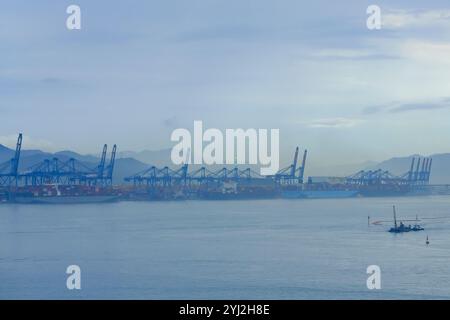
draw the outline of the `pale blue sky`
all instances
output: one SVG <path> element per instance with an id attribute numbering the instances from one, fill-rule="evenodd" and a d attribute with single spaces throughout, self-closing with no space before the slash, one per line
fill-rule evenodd
<path id="1" fill-rule="evenodd" d="M 23 131 L 27 139 L 26 148 L 36 147 L 53 150 L 63 148 L 84 152 L 98 152 L 103 143 L 117 143 L 122 150 L 157 149 L 171 147 L 170 132 L 177 127 L 192 128 L 194 120 L 203 120 L 205 127 L 230 128 L 279 128 L 283 155 L 298 145 L 310 149 L 311 160 L 317 165 L 332 163 L 354 163 L 416 153 L 429 154 L 450 151 L 450 6 L 448 1 L 284 1 L 250 0 L 228 1 L 32 1 L 0 1 L 0 143 L 11 144 L 17 131 Z M 65 28 L 66 6 L 77 3 L 82 9 L 82 31 L 70 31 Z M 366 29 L 366 9 L 369 4 L 378 4 L 382 10 L 383 28 L 377 32 Z"/>

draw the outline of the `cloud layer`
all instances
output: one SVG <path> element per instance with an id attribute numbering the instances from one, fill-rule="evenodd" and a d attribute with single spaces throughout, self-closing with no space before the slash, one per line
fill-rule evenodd
<path id="1" fill-rule="evenodd" d="M 228 1 L 184 0 L 121 2 L 78 0 L 82 13 L 82 30 L 72 32 L 65 29 L 66 5 L 45 1 L 34 7 L 22 0 L 2 4 L 0 15 L 0 114 L 2 121 L 0 136 L 10 136 L 23 129 L 25 134 L 86 153 L 96 152 L 103 143 L 117 143 L 122 150 L 157 149 L 171 147 L 170 134 L 175 127 L 192 127 L 193 120 L 202 120 L 211 128 L 279 128 L 287 158 L 296 145 L 310 146 L 317 162 L 327 159 L 344 162 L 384 158 L 399 154 L 444 152 L 450 146 L 448 120 L 450 110 L 442 97 L 447 97 L 450 80 L 450 29 L 448 4 L 442 1 L 379 1 L 383 24 L 381 30 L 367 30 L 367 4 L 360 1 L 333 2 L 322 0 L 307 3 L 295 0 L 274 1 L 268 0 Z M 416 143 L 424 130 L 435 143 Z"/>

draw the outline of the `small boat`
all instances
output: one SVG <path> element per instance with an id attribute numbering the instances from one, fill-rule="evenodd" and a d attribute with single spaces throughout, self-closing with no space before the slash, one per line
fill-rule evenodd
<path id="1" fill-rule="evenodd" d="M 419 225 L 414 225 L 411 230 L 414 231 L 422 231 L 425 229 Z"/>
<path id="2" fill-rule="evenodd" d="M 418 223 L 419 220 L 417 214 L 416 217 L 415 224 L 413 226 L 411 231 L 421 231 L 425 229 L 420 225 Z"/>
<path id="3" fill-rule="evenodd" d="M 414 226 L 408 225 L 409 226 L 405 225 L 401 220 L 399 224 L 397 223 L 396 212 L 395 206 L 393 206 L 394 223 L 394 227 L 390 228 L 388 232 L 395 233 L 401 233 L 413 231 L 422 231 L 425 229 L 420 225 L 418 223 L 418 218 L 416 215 L 416 218 Z"/>

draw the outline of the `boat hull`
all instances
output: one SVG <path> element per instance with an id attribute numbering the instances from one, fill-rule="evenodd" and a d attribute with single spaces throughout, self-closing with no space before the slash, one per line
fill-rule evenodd
<path id="1" fill-rule="evenodd" d="M 331 191 L 327 190 L 328 191 L 314 190 L 296 190 L 292 191 L 282 191 L 282 198 L 293 199 L 316 199 L 339 198 L 350 198 L 358 196 L 358 191 L 354 190 L 335 190 Z"/>
<path id="2" fill-rule="evenodd" d="M 27 204 L 72 204 L 95 203 L 99 203 L 112 202 L 118 200 L 117 196 L 104 195 L 106 196 L 54 196 L 42 197 L 44 196 L 36 197 L 22 197 L 18 196 L 12 201 L 16 203 Z"/>

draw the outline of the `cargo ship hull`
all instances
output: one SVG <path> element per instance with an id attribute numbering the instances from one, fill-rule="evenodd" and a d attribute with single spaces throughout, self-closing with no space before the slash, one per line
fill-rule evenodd
<path id="1" fill-rule="evenodd" d="M 18 196 L 13 199 L 13 202 L 17 203 L 26 204 L 73 204 L 96 203 L 101 203 L 112 202 L 118 200 L 119 196 L 107 195 L 99 195 L 97 196 L 50 196 L 26 197 Z"/>
<path id="2" fill-rule="evenodd" d="M 338 198 L 350 198 L 358 196 L 358 191 L 354 190 L 297 190 L 287 190 L 282 192 L 282 197 L 288 199 L 317 199 Z"/>
<path id="3" fill-rule="evenodd" d="M 252 193 L 249 192 L 245 193 L 244 192 L 238 193 L 231 193 L 211 192 L 206 192 L 198 195 L 198 199 L 209 200 L 245 200 L 266 199 L 270 199 L 277 198 L 277 194 L 270 192 L 262 193 L 264 192 L 256 193 L 258 192 Z"/>

